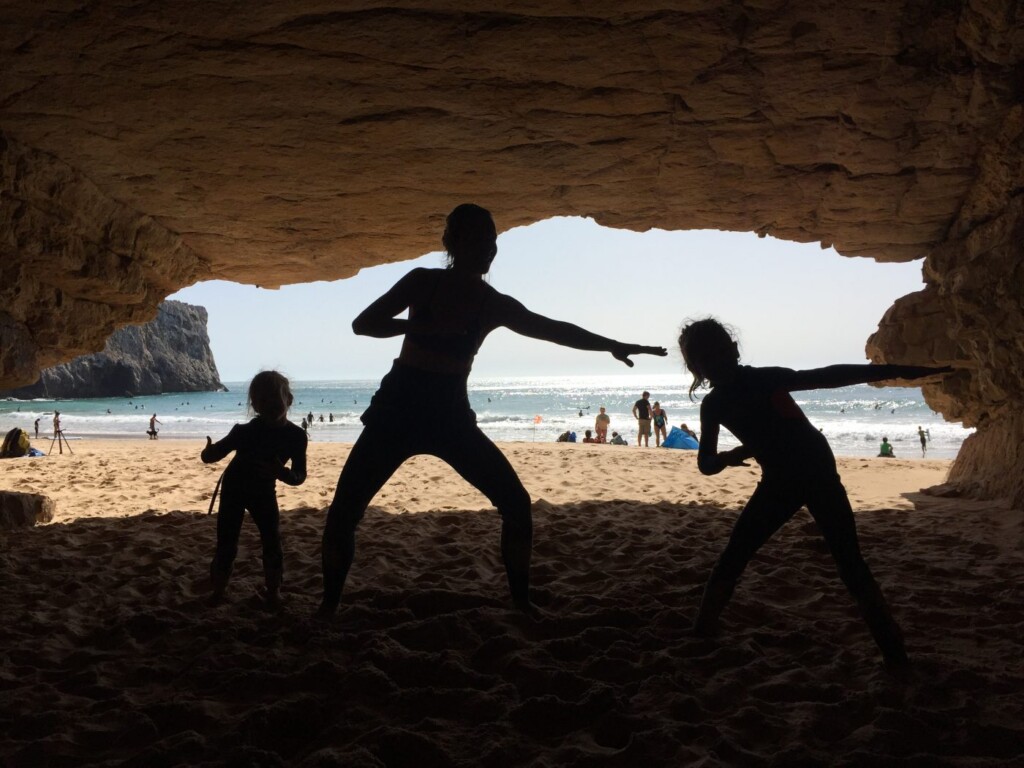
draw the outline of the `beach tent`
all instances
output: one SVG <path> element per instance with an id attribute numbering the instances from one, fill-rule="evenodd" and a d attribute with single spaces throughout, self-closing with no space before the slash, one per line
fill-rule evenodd
<path id="1" fill-rule="evenodd" d="M 662 442 L 662 447 L 669 448 L 696 450 L 699 446 L 698 441 L 690 435 L 684 432 L 678 427 L 672 427 L 668 435 Z"/>

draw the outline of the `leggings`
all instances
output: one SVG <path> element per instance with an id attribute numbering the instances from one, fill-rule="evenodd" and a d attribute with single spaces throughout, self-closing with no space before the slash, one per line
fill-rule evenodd
<path id="1" fill-rule="evenodd" d="M 279 529 L 279 507 L 273 488 L 266 492 L 244 493 L 226 484 L 222 490 L 217 522 L 217 545 L 212 567 L 214 571 L 226 575 L 230 574 L 237 552 L 239 537 L 246 509 L 248 509 L 260 533 L 264 569 L 266 573 L 280 573 L 283 565 L 283 555 Z"/>
<path id="2" fill-rule="evenodd" d="M 837 565 L 840 577 L 851 593 L 859 599 L 875 580 L 860 552 L 853 513 L 845 489 L 836 475 L 824 482 L 796 484 L 768 476 L 761 481 L 736 522 L 728 543 L 713 572 L 712 579 L 733 582 L 739 578 L 749 561 L 765 542 L 805 504 L 815 520 Z"/>
<path id="3" fill-rule="evenodd" d="M 371 500 L 404 461 L 417 454 L 432 454 L 448 463 L 467 481 L 483 493 L 497 509 L 502 519 L 502 552 L 513 598 L 527 601 L 529 554 L 532 538 L 532 521 L 529 495 L 506 457 L 474 423 L 450 421 L 433 429 L 400 433 L 372 424 L 366 427 L 353 447 L 340 476 L 334 498 L 329 508 L 323 540 L 325 604 L 334 605 L 338 602 L 354 554 L 355 530 Z"/>

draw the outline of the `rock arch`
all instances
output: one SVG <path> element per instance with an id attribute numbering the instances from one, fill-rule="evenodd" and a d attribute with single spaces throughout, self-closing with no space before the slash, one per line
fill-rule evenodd
<path id="1" fill-rule="evenodd" d="M 926 394 L 945 415 L 979 427 L 958 460 L 953 476 L 969 491 L 1024 499 L 1024 292 L 1021 258 L 1024 123 L 1019 83 L 1024 35 L 1024 11 L 1015 0 L 850 0 L 841 3 L 733 2 L 464 3 L 436 0 L 352 6 L 308 0 L 282 5 L 230 1 L 123 4 L 100 0 L 71 7 L 55 0 L 0 3 L 0 387 L 26 384 L 42 366 L 99 348 L 114 327 L 151 318 L 163 296 L 200 279 L 221 278 L 268 285 L 350 276 L 364 266 L 410 258 L 434 248 L 438 220 L 456 199 L 473 199 L 495 210 L 505 228 L 557 215 L 587 215 L 610 227 L 747 230 L 836 247 L 844 255 L 889 260 L 925 259 L 926 290 L 896 302 L 867 346 L 874 360 L 951 362 L 960 372 Z"/>

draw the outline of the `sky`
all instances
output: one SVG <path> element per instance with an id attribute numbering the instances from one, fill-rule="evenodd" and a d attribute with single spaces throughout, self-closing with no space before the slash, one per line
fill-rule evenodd
<path id="1" fill-rule="evenodd" d="M 498 329 L 488 336 L 475 361 L 472 377 L 600 375 L 630 372 L 668 374 L 684 371 L 675 341 L 683 320 L 714 315 L 738 331 L 743 363 L 806 368 L 838 363 L 865 363 L 864 344 L 894 299 L 923 288 L 920 262 L 893 264 L 840 256 L 832 249 L 733 232 L 652 230 L 640 233 L 605 228 L 583 218 L 555 218 L 503 232 L 489 277 L 491 286 L 520 300 L 528 309 L 621 341 L 667 347 L 668 357 L 637 356 L 632 370 L 604 353 L 572 350 Z M 442 267 L 443 254 L 434 253 L 406 262 L 369 268 L 346 280 L 308 283 L 271 290 L 221 281 L 199 283 L 168 297 L 207 308 L 212 350 L 223 382 L 244 382 L 261 369 L 275 368 L 296 381 L 382 378 L 398 353 L 402 338 L 382 339 L 355 336 L 350 329 L 354 317 L 414 266 Z"/>

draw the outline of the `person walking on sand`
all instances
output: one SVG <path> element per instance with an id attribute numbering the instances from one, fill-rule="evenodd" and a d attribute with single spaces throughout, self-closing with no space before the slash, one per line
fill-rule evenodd
<path id="1" fill-rule="evenodd" d="M 649 392 L 644 391 L 640 399 L 635 402 L 632 411 L 634 418 L 636 418 L 638 423 L 638 432 L 637 434 L 638 446 L 649 447 L 649 438 L 651 431 L 651 405 L 649 399 Z"/>
<path id="2" fill-rule="evenodd" d="M 921 446 L 922 458 L 926 457 L 927 447 L 927 434 L 920 425 L 918 427 L 918 434 Z"/>
<path id="3" fill-rule="evenodd" d="M 607 434 L 610 424 L 610 417 L 607 415 L 605 406 L 599 406 L 599 412 L 595 418 L 595 426 L 594 430 L 596 435 L 596 441 L 600 443 L 605 443 L 607 439 Z"/>
<path id="4" fill-rule="evenodd" d="M 211 568 L 212 595 L 209 602 L 213 605 L 221 603 L 227 587 L 235 558 L 244 514 L 248 510 L 260 533 L 265 583 L 264 599 L 268 607 L 275 608 L 279 605 L 279 592 L 283 576 L 283 554 L 279 531 L 279 510 L 275 488 L 277 479 L 291 486 L 301 485 L 306 479 L 306 455 L 308 440 L 305 432 L 286 418 L 293 399 L 288 379 L 276 371 L 262 371 L 253 378 L 248 391 L 248 411 L 256 415 L 247 424 L 234 426 L 225 438 L 214 444 L 209 436 L 200 457 L 204 463 L 218 462 L 234 450 L 235 454 L 223 475 L 217 524 L 217 545 Z"/>
<path id="5" fill-rule="evenodd" d="M 163 424 L 157 419 L 157 415 L 155 412 L 149 420 L 149 428 L 148 433 L 151 440 L 157 439 L 158 432 L 156 424 Z"/>
<path id="6" fill-rule="evenodd" d="M 35 437 L 37 440 L 39 436 L 39 430 L 40 418 L 37 418 L 34 423 Z"/>
<path id="7" fill-rule="evenodd" d="M 894 365 L 837 365 L 811 370 L 797 371 L 785 368 L 758 368 L 740 365 L 738 347 L 729 330 L 712 318 L 685 324 L 678 340 L 683 359 L 693 378 L 689 395 L 704 384 L 712 389 L 701 402 L 701 436 L 698 452 L 698 469 L 707 476 L 733 466 L 747 466 L 746 460 L 753 457 L 762 468 L 762 479 L 736 522 L 728 542 L 708 580 L 694 626 L 695 634 L 712 635 L 742 573 L 759 548 L 805 504 L 837 563 L 839 575 L 857 603 L 871 633 L 890 669 L 908 665 L 902 635 L 868 566 L 861 555 L 851 505 L 838 475 L 835 460 L 825 436 L 813 427 L 789 393 L 811 389 L 832 388 L 899 378 L 913 380 L 948 372 L 953 369 Z M 719 431 L 724 425 L 742 444 L 723 453 L 718 450 Z"/>
<path id="8" fill-rule="evenodd" d="M 447 462 L 495 505 L 502 519 L 500 548 L 513 605 L 531 614 L 538 613 L 529 600 L 529 577 L 532 543 L 531 499 L 507 458 L 479 428 L 468 401 L 467 380 L 477 351 L 489 333 L 500 326 L 522 335 L 582 350 L 605 351 L 629 367 L 631 354 L 666 355 L 666 349 L 619 342 L 527 310 L 518 300 L 498 292 L 484 280 L 497 253 L 497 231 L 490 213 L 479 205 L 461 204 L 447 216 L 442 242 L 448 257 L 448 269 L 415 268 L 358 315 L 352 325 L 355 334 L 381 338 L 404 336 L 400 353 L 361 418 L 365 427 L 352 449 L 342 471 L 327 516 L 322 545 L 324 595 L 316 617 L 327 620 L 336 611 L 355 552 L 355 531 L 370 501 L 403 462 L 416 454 L 432 454 Z M 412 412 L 420 414 L 418 429 L 405 431 L 394 429 Z M 397 317 L 408 310 L 408 318 Z"/>

